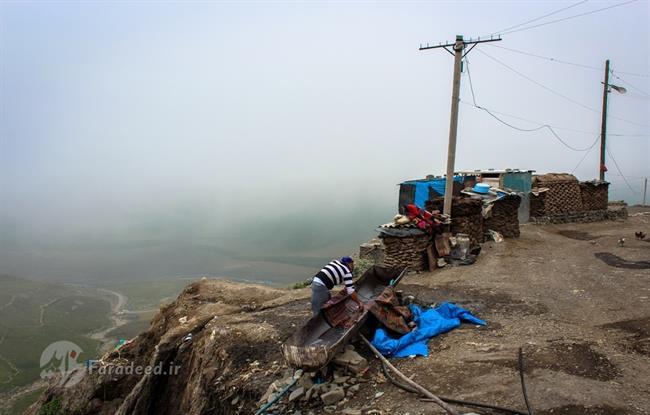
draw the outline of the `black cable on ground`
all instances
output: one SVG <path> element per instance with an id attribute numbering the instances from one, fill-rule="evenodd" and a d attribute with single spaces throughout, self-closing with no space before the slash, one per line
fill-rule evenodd
<path id="1" fill-rule="evenodd" d="M 519 368 L 522 390 L 526 406 L 528 411 L 528 415 L 533 415 L 533 411 L 531 409 L 527 394 L 527 390 L 525 384 L 524 374 L 523 355 L 522 347 L 520 346 L 518 354 L 518 368 Z"/>
<path id="2" fill-rule="evenodd" d="M 496 406 L 494 405 L 479 403 L 440 396 L 438 397 L 445 402 L 459 405 L 466 406 L 481 408 L 491 409 L 513 414 L 520 415 L 529 415 L 529 413 L 520 411 L 512 408 Z M 390 373 L 387 367 L 381 362 L 382 370 L 386 377 L 394 384 L 400 388 L 406 391 L 417 394 L 418 392 L 407 385 L 405 385 L 396 380 Z"/>

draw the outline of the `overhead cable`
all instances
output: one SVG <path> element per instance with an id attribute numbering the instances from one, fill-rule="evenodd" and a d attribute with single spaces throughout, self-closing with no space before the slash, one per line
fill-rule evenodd
<path id="1" fill-rule="evenodd" d="M 608 146 L 606 149 L 607 153 L 613 161 L 616 168 L 619 173 L 620 177 L 622 177 L 624 181 L 627 186 L 633 193 L 638 194 L 638 192 L 634 189 L 632 187 L 629 183 L 626 177 L 622 172 L 619 166 L 609 148 Z"/>
<path id="2" fill-rule="evenodd" d="M 515 126 L 503 120 L 494 114 L 489 110 L 481 106 L 477 103 L 474 91 L 473 86 L 471 75 L 470 64 L 467 65 L 467 70 L 473 102 L 474 107 L 480 109 L 488 114 L 501 123 L 513 129 L 524 132 L 532 132 L 541 130 L 545 128 L 549 130 L 558 141 L 571 150 L 579 152 L 586 151 L 590 150 L 593 146 L 588 147 L 583 149 L 574 147 L 568 143 L 558 135 L 555 131 L 550 125 L 546 124 L 541 125 L 537 127 L 528 129 Z"/>
<path id="3" fill-rule="evenodd" d="M 592 14 L 611 9 L 633 3 L 639 0 L 629 0 L 624 2 L 619 3 L 609 6 L 574 15 L 546 22 L 531 26 L 520 28 L 499 33 L 499 34 L 504 35 L 515 33 L 532 29 L 548 25 L 557 23 L 576 18 Z"/>
<path id="4" fill-rule="evenodd" d="M 640 93 L 644 96 L 650 98 L 650 94 L 639 88 L 627 81 L 623 79 L 619 76 L 614 73 L 614 71 L 611 71 L 611 75 L 629 87 L 635 90 Z"/>
<path id="5" fill-rule="evenodd" d="M 508 47 L 506 47 L 490 43 L 487 43 L 488 46 L 505 50 L 527 56 L 534 57 L 539 59 L 546 60 L 556 63 L 568 65 L 582 68 L 587 69 L 599 71 L 604 71 L 604 67 L 593 66 L 580 63 L 567 61 L 562 59 L 541 55 L 534 53 Z M 649 78 L 650 74 L 646 74 L 631 72 L 616 70 L 615 73 L 620 74 L 638 77 Z M 615 71 L 611 71 L 612 73 Z"/>
<path id="6" fill-rule="evenodd" d="M 600 114 L 600 110 L 588 106 L 555 90 L 539 82 L 515 69 L 502 61 L 494 57 L 480 49 L 477 49 L 477 51 L 492 60 L 496 62 L 525 79 L 546 90 L 570 102 L 587 110 Z M 608 116 L 628 123 L 634 125 L 646 128 L 650 128 L 649 125 L 639 123 L 610 114 Z"/>
<path id="7" fill-rule="evenodd" d="M 598 71 L 604 71 L 604 67 L 595 66 L 574 62 L 564 60 L 548 56 L 541 55 L 534 53 L 512 48 L 496 45 L 497 44 L 487 43 L 488 46 L 505 50 L 527 56 L 550 61 L 555 63 L 567 65 Z M 637 73 L 633 72 L 623 71 L 617 70 L 610 72 L 624 75 L 647 78 L 650 78 L 650 74 Z"/>
<path id="8" fill-rule="evenodd" d="M 568 6 L 554 11 L 544 15 L 524 22 L 519 24 L 502 29 L 492 33 L 486 36 L 491 36 L 499 33 L 503 33 L 508 31 L 540 20 L 551 16 L 561 12 L 572 8 L 584 3 L 589 0 L 583 0 Z"/>
<path id="9" fill-rule="evenodd" d="M 580 160 L 576 166 L 575 166 L 571 172 L 571 174 L 573 174 L 583 162 L 591 152 L 591 151 L 596 145 L 599 141 L 600 139 L 600 135 L 598 135 L 594 141 L 591 147 L 588 151 L 586 151 L 584 155 Z"/>

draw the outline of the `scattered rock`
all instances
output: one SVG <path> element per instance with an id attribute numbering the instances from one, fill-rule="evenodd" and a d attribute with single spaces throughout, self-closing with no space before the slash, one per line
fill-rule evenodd
<path id="1" fill-rule="evenodd" d="M 304 388 L 304 390 L 308 390 L 314 386 L 314 383 L 311 378 L 308 374 L 303 374 L 300 378 L 297 383 L 298 386 Z"/>
<path id="2" fill-rule="evenodd" d="M 348 381 L 349 377 L 350 376 L 343 376 L 337 377 L 335 373 L 334 379 L 334 383 L 337 384 L 343 384 Z"/>
<path id="3" fill-rule="evenodd" d="M 304 400 L 309 401 L 314 393 L 315 392 L 313 387 L 309 389 L 308 389 L 303 399 Z"/>
<path id="4" fill-rule="evenodd" d="M 321 399 L 325 405 L 331 405 L 335 404 L 341 400 L 345 397 L 345 391 L 340 387 L 335 387 L 331 390 L 321 395 Z"/>
<path id="5" fill-rule="evenodd" d="M 333 363 L 338 366 L 346 369 L 351 371 L 352 373 L 357 374 L 365 370 L 368 366 L 368 361 L 352 349 L 347 348 L 344 352 L 338 355 L 333 359 Z"/>
<path id="6" fill-rule="evenodd" d="M 377 399 L 384 395 L 384 392 L 377 392 L 374 396 L 375 399 Z"/>
<path id="7" fill-rule="evenodd" d="M 293 391 L 289 396 L 289 402 L 292 402 L 296 400 L 305 394 L 305 390 L 303 387 L 299 387 Z"/>

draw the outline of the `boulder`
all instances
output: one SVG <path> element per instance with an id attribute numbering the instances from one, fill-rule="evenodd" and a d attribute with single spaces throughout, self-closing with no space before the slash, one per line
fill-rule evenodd
<path id="1" fill-rule="evenodd" d="M 305 391 L 306 390 L 302 387 L 299 387 L 294 390 L 294 392 L 293 390 L 289 396 L 289 402 L 292 402 L 297 399 L 304 395 Z"/>
<path id="2" fill-rule="evenodd" d="M 333 405 L 342 400 L 345 396 L 345 391 L 341 387 L 336 387 L 331 390 L 321 395 L 321 399 L 326 406 Z"/>
<path id="3" fill-rule="evenodd" d="M 352 373 L 357 374 L 365 370 L 368 366 L 368 361 L 354 350 L 346 348 L 346 350 L 338 355 L 333 359 L 333 363 L 336 365 L 351 371 Z"/>

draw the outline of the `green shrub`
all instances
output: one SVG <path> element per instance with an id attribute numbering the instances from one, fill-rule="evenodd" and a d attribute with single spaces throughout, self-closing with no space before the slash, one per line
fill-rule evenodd
<path id="1" fill-rule="evenodd" d="M 311 285 L 311 278 L 304 281 L 293 284 L 290 288 L 293 289 L 301 289 L 307 287 Z"/>
<path id="2" fill-rule="evenodd" d="M 43 405 L 40 409 L 38 413 L 38 415 L 57 415 L 60 413 L 61 409 L 61 403 L 59 398 L 55 398 Z"/>
<path id="3" fill-rule="evenodd" d="M 366 271 L 374 265 L 374 261 L 367 259 L 363 259 L 359 258 L 354 261 L 354 265 L 353 278 L 356 279 L 363 275 Z"/>

